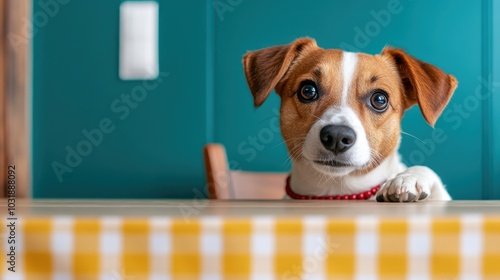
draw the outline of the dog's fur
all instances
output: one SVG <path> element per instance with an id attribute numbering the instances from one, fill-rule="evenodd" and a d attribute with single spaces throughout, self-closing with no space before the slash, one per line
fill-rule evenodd
<path id="1" fill-rule="evenodd" d="M 440 179 L 430 168 L 422 166 L 406 167 L 401 161 L 397 151 L 400 141 L 400 125 L 404 112 L 417 102 L 426 121 L 433 126 L 449 101 L 457 85 L 456 79 L 434 66 L 418 60 L 399 49 L 387 47 L 379 54 L 352 53 L 334 49 L 321 49 L 311 38 L 301 38 L 288 45 L 271 47 L 247 53 L 243 59 L 244 70 L 248 84 L 254 98 L 255 107 L 260 106 L 274 89 L 281 98 L 280 125 L 293 165 L 291 173 L 291 189 L 297 194 L 318 196 L 329 195 L 344 195 L 363 192 L 378 184 L 384 184 L 376 196 L 377 201 L 411 202 L 427 198 L 435 200 L 451 200 Z M 320 138 L 320 130 L 327 125 L 341 125 L 349 127 L 356 133 L 355 143 L 345 153 L 335 154 L 323 147 Z M 385 112 L 374 112 L 369 96 L 378 90 L 383 90 L 387 95 L 389 104 Z M 318 94 L 317 99 L 307 103 L 301 102 L 297 96 L 301 93 L 304 80 L 314 84 Z M 338 166 L 324 162 L 347 162 L 349 166 Z"/>

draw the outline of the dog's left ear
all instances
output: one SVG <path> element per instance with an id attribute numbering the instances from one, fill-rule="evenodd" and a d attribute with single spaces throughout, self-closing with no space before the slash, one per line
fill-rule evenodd
<path id="1" fill-rule="evenodd" d="M 382 56 L 388 58 L 394 65 L 399 73 L 404 89 L 405 110 L 409 108 L 414 104 L 418 103 L 421 111 L 426 121 L 433 127 L 439 117 L 450 100 L 453 93 L 457 86 L 457 81 L 455 77 L 447 74 L 440 69 L 430 64 L 420 61 L 409 55 L 405 51 L 396 48 L 386 47 L 382 52 Z"/>
<path id="2" fill-rule="evenodd" d="M 254 106 L 258 107 L 263 103 L 285 74 L 292 62 L 304 51 L 312 47 L 317 47 L 316 43 L 313 39 L 307 38 L 301 38 L 287 45 L 276 46 L 249 52 L 243 57 L 243 63 L 245 75 L 252 94 L 254 99 Z"/>

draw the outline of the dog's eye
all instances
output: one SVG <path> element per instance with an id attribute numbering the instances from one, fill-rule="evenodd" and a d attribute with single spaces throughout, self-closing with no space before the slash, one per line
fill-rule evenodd
<path id="1" fill-rule="evenodd" d="M 306 84 L 302 86 L 298 95 L 299 100 L 304 103 L 312 102 L 318 98 L 318 93 L 317 89 L 314 85 L 310 84 Z"/>
<path id="2" fill-rule="evenodd" d="M 383 112 L 387 109 L 389 104 L 387 95 L 384 91 L 378 90 L 371 95 L 370 100 L 370 104 L 373 109 L 378 112 Z"/>

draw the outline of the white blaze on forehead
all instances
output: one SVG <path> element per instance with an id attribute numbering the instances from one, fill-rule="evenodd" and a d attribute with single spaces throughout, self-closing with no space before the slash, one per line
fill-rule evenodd
<path id="1" fill-rule="evenodd" d="M 342 91 L 341 104 L 346 106 L 347 102 L 347 97 L 349 90 L 355 71 L 357 64 L 357 59 L 358 61 L 357 55 L 356 53 L 348 52 L 343 52 L 342 58 L 342 62 L 341 67 L 342 67 L 343 87 Z"/>

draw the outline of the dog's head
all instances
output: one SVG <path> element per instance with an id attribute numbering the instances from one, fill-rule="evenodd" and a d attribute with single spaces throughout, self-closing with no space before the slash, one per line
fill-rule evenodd
<path id="1" fill-rule="evenodd" d="M 254 106 L 261 106 L 274 88 L 281 98 L 280 121 L 281 130 L 290 155 L 294 162 L 305 161 L 321 172 L 336 176 L 346 175 L 352 172 L 361 173 L 368 172 L 396 150 L 399 144 L 401 120 L 405 111 L 417 102 L 426 121 L 433 126 L 450 99 L 457 84 L 456 79 L 434 66 L 418 60 L 405 53 L 403 50 L 387 47 L 378 55 L 345 52 L 341 50 L 319 48 L 314 40 L 304 37 L 288 45 L 276 46 L 248 53 L 244 56 L 243 61 L 246 78 L 254 99 Z"/>

